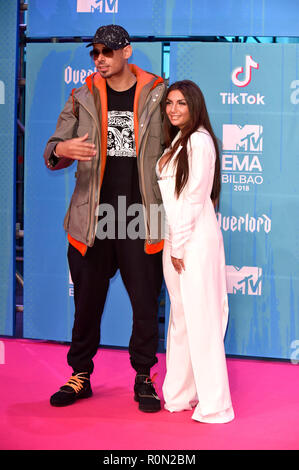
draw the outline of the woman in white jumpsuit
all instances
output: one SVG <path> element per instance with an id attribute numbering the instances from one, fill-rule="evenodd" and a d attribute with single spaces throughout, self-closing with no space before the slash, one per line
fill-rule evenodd
<path id="1" fill-rule="evenodd" d="M 218 204 L 220 189 L 220 163 L 217 142 L 211 127 L 202 92 L 195 83 L 185 80 L 174 84 L 168 89 L 166 100 L 166 125 L 165 132 L 167 148 L 157 164 L 156 169 L 166 215 L 165 243 L 163 254 L 164 276 L 170 299 L 171 305 L 167 344 L 166 362 L 167 368 L 163 389 L 166 409 L 172 412 L 195 408 L 191 419 L 208 423 L 227 423 L 235 417 L 231 401 L 224 345 L 224 339 L 228 318 L 228 304 L 226 287 L 225 258 L 222 234 L 217 222 L 214 205 Z"/>

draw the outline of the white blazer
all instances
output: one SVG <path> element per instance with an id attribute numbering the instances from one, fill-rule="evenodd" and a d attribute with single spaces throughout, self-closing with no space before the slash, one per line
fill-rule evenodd
<path id="1" fill-rule="evenodd" d="M 169 162 L 159 172 L 159 160 L 157 163 L 157 174 L 159 178 L 158 182 L 161 192 L 168 226 L 166 230 L 166 236 L 171 243 L 171 255 L 179 259 L 183 258 L 185 245 L 191 240 L 197 230 L 200 229 L 202 216 L 214 219 L 212 224 L 213 228 L 217 222 L 214 208 L 210 196 L 213 184 L 216 154 L 213 141 L 208 131 L 201 127 L 188 138 L 187 149 L 189 165 L 189 178 L 178 199 L 175 194 L 175 183 L 176 167 L 174 163 L 175 157 L 183 146 L 179 146 L 177 150 Z M 172 142 L 171 147 L 173 146 L 181 134 L 181 130 Z M 212 225 L 204 223 L 205 227 Z M 163 155 L 169 150 L 170 149 L 166 149 Z"/>

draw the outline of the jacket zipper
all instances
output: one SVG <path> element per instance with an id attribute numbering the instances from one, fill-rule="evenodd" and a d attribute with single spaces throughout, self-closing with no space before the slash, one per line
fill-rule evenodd
<path id="1" fill-rule="evenodd" d="M 144 172 L 141 163 L 143 163 L 143 159 L 147 140 L 149 133 L 148 124 L 153 113 L 161 103 L 161 98 L 163 94 L 163 89 L 164 88 L 160 87 L 160 92 L 157 98 L 157 102 L 150 111 L 146 119 L 146 126 L 144 122 L 145 131 L 140 137 L 140 148 L 143 137 L 145 138 L 145 142 L 143 144 L 143 150 L 139 158 L 140 163 L 141 167 L 140 172 L 139 171 L 141 181 L 142 189 L 142 194 L 141 194 L 144 207 L 145 207 L 145 219 L 146 237 L 144 247 L 146 246 L 146 242 L 151 243 L 150 234 L 150 230 L 148 224 L 147 207 L 145 193 Z M 144 136 L 146 132 L 146 136 Z M 152 97 L 151 100 L 152 102 Z"/>
<path id="2" fill-rule="evenodd" d="M 149 121 L 152 114 L 159 105 L 160 105 L 162 96 L 163 94 L 163 89 L 160 85 L 160 92 L 158 97 L 156 98 L 157 102 L 149 113 L 144 124 L 143 128 L 143 132 L 140 136 L 140 140 L 139 142 L 141 148 L 141 142 L 144 135 L 147 129 L 147 126 Z M 152 101 L 153 101 L 152 97 L 151 100 Z M 156 91 L 158 91 L 157 89 Z M 146 106 L 146 103 L 145 104 Z"/>

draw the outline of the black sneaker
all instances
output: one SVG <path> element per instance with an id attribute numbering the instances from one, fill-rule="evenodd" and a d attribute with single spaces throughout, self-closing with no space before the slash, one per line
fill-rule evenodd
<path id="1" fill-rule="evenodd" d="M 90 397 L 92 395 L 92 391 L 90 383 L 90 377 L 88 373 L 84 372 L 81 373 L 73 374 L 66 384 L 60 388 L 60 390 L 51 396 L 50 401 L 51 406 L 66 406 L 74 403 L 77 399 Z"/>
<path id="2" fill-rule="evenodd" d="M 154 383 L 150 376 L 141 374 L 137 374 L 135 380 L 134 390 L 135 394 L 134 397 L 135 401 L 139 402 L 139 409 L 144 412 L 157 412 L 161 410 L 161 405 L 160 400 L 158 396 L 154 387 Z"/>

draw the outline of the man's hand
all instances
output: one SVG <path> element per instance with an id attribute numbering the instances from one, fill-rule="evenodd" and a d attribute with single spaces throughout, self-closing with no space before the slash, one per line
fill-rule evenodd
<path id="1" fill-rule="evenodd" d="M 176 270 L 178 274 L 182 274 L 181 273 L 184 269 L 185 271 L 185 267 L 183 259 L 179 259 L 172 256 L 171 255 L 171 260 L 175 270 Z"/>
<path id="2" fill-rule="evenodd" d="M 64 157 L 69 158 L 74 160 L 89 161 L 93 159 L 96 154 L 95 146 L 93 143 L 89 143 L 85 142 L 88 138 L 88 132 L 82 137 L 74 138 L 58 143 L 55 149 L 55 153 L 56 153 L 58 157 Z"/>

